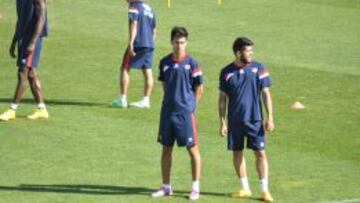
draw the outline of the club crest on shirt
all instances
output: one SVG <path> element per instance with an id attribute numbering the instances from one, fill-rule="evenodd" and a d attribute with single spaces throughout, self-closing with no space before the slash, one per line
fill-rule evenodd
<path id="1" fill-rule="evenodd" d="M 174 64 L 174 68 L 177 69 L 175 68 L 179 68 L 179 64 L 175 63 L 177 64 Z"/>
<path id="2" fill-rule="evenodd" d="M 188 70 L 192 67 L 188 64 L 187 64 L 184 66 L 185 70 Z"/>
<path id="3" fill-rule="evenodd" d="M 258 72 L 258 68 L 257 67 L 253 67 L 252 66 L 251 71 L 256 74 Z"/>

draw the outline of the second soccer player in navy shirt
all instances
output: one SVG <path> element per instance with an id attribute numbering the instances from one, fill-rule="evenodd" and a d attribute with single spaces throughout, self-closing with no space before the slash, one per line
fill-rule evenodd
<path id="1" fill-rule="evenodd" d="M 173 146 L 176 140 L 178 146 L 186 146 L 191 159 L 192 179 L 191 189 L 189 195 L 189 200 L 195 200 L 199 198 L 200 188 L 199 184 L 201 163 L 200 158 L 194 112 L 197 104 L 203 92 L 203 79 L 202 72 L 197 62 L 189 55 L 186 52 L 188 33 L 186 29 L 182 27 L 173 27 L 171 34 L 171 43 L 173 48 L 173 52 L 162 59 L 159 66 L 159 79 L 162 83 L 164 91 L 160 122 L 160 126 L 158 140 L 163 146 L 161 159 L 162 185 L 160 189 L 152 193 L 152 197 L 160 197 L 172 194 L 172 189 L 170 183 L 170 177 L 172 154 Z"/>
<path id="2" fill-rule="evenodd" d="M 265 149 L 265 134 L 264 130 L 271 132 L 274 128 L 272 108 L 272 102 L 269 88 L 271 84 L 269 73 L 267 69 L 261 64 L 252 60 L 253 54 L 253 42 L 244 36 L 236 39 L 233 45 L 233 50 L 235 57 L 234 61 L 221 70 L 220 79 L 219 109 L 220 123 L 220 133 L 222 137 L 228 135 L 228 149 L 233 151 L 233 162 L 235 170 L 239 178 L 242 188 L 234 192 L 232 196 L 237 198 L 246 197 L 251 195 L 246 173 L 245 162 L 242 151 L 243 151 L 246 137 L 247 147 L 254 151 L 256 159 L 256 168 L 260 179 L 260 183 L 262 191 L 260 199 L 267 202 L 273 201 L 268 188 L 268 164 Z M 261 96 L 264 104 L 267 115 L 263 122 Z M 227 123 L 225 117 L 227 104 L 228 105 L 227 112 Z"/>

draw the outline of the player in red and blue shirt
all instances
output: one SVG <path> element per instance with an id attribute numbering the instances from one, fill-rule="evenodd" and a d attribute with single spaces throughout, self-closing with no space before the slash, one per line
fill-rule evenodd
<path id="1" fill-rule="evenodd" d="M 128 0 L 129 4 L 128 15 L 129 21 L 129 25 L 130 27 L 133 22 L 137 22 L 136 25 L 137 25 L 136 29 L 137 29 L 133 44 L 134 49 L 135 48 L 143 48 L 145 47 L 150 48 L 154 48 L 153 30 L 156 28 L 156 21 L 155 14 L 152 9 L 148 4 L 138 0 L 136 1 L 132 0 Z M 137 68 L 141 68 L 139 67 L 134 67 Z M 132 51 L 134 50 L 129 50 Z M 148 68 L 150 67 L 145 67 Z"/>
<path id="2" fill-rule="evenodd" d="M 252 195 L 248 184 L 245 165 L 245 160 L 242 152 L 244 148 L 246 138 L 248 148 L 252 149 L 255 153 L 256 161 L 256 167 L 260 179 L 260 183 L 262 190 L 261 199 L 265 201 L 273 201 L 268 189 L 268 164 L 265 151 L 265 131 L 272 131 L 274 128 L 272 108 L 272 103 L 270 91 L 271 82 L 268 70 L 262 64 L 252 60 L 253 54 L 253 42 L 244 36 L 236 39 L 233 45 L 233 50 L 235 57 L 234 61 L 221 70 L 219 81 L 219 90 L 220 88 L 219 101 L 220 131 L 221 136 L 228 136 L 228 149 L 233 151 L 234 167 L 237 174 L 240 179 L 242 189 L 236 191 L 231 195 L 234 197 L 246 197 Z M 263 124 L 262 105 L 263 101 L 267 115 Z M 226 120 L 226 106 L 228 106 L 227 111 L 227 123 Z"/>
<path id="3" fill-rule="evenodd" d="M 160 61 L 159 80 L 163 82 L 164 90 L 164 96 L 162 105 L 162 109 L 165 111 L 182 113 L 183 112 L 189 112 L 193 113 L 195 111 L 196 103 L 195 94 L 194 90 L 203 83 L 203 77 L 202 72 L 196 60 L 191 57 L 187 52 L 179 59 L 175 58 L 174 54 L 170 54 L 165 57 Z"/>
<path id="4" fill-rule="evenodd" d="M 171 33 L 171 41 L 173 48 L 173 52 L 162 59 L 159 66 L 159 80 L 162 82 L 164 93 L 161 111 L 158 140 L 163 146 L 161 162 L 162 162 L 162 178 L 163 184 L 161 188 L 152 194 L 153 197 L 160 197 L 173 194 L 170 183 L 171 158 L 174 143 L 177 142 L 178 146 L 186 146 L 191 159 L 192 171 L 192 185 L 189 197 L 192 201 L 199 198 L 200 190 L 199 182 L 200 176 L 200 169 L 201 165 L 200 158 L 194 112 L 203 91 L 203 76 L 199 64 L 191 56 L 186 53 L 186 49 L 188 34 L 186 29 L 182 27 L 174 27 Z"/>
<path id="5" fill-rule="evenodd" d="M 127 48 L 124 55 L 120 71 L 120 96 L 111 103 L 113 107 L 127 108 L 127 93 L 130 79 L 129 74 L 130 68 L 141 69 L 143 73 L 145 81 L 144 91 L 144 95 L 143 99 L 137 102 L 130 103 L 130 106 L 141 108 L 150 108 L 150 102 L 149 97 L 150 97 L 153 85 L 153 79 L 151 67 L 152 67 L 154 44 L 154 40 L 156 32 L 156 20 L 154 11 L 149 4 L 145 3 L 141 0 L 126 0 L 129 4 L 128 10 L 129 28 L 129 40 Z"/>
<path id="6" fill-rule="evenodd" d="M 27 117 L 31 119 L 48 118 L 48 115 L 41 92 L 41 87 L 39 78 L 36 70 L 39 63 L 42 44 L 42 38 L 48 36 L 47 13 L 45 0 L 16 0 L 17 14 L 17 19 L 16 28 L 10 48 L 10 56 L 14 58 L 17 57 L 18 75 L 18 80 L 12 104 L 9 109 L 0 115 L 0 120 L 5 121 L 16 119 L 16 112 L 17 106 L 25 90 L 26 84 L 29 81 L 32 92 L 38 106 L 38 108 L 33 114 Z M 15 55 L 16 44 L 18 53 L 16 57 L 16 53 Z"/>

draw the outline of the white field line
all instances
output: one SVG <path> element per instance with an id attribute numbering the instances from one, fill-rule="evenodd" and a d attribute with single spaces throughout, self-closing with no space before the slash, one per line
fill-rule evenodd
<path id="1" fill-rule="evenodd" d="M 340 200 L 328 201 L 318 202 L 321 203 L 360 203 L 360 198 L 355 198 L 357 199 L 348 199 Z"/>

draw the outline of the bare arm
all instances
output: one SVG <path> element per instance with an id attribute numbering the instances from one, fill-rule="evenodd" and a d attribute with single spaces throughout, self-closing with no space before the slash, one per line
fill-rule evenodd
<path id="1" fill-rule="evenodd" d="M 165 82 L 160 83 L 162 84 L 163 91 L 165 91 Z"/>
<path id="2" fill-rule="evenodd" d="M 13 36 L 9 51 L 9 53 L 12 58 L 15 58 L 16 57 L 15 50 L 16 45 L 19 32 L 18 29 L 19 31 L 18 27 L 19 25 L 17 21 L 15 31 Z"/>
<path id="3" fill-rule="evenodd" d="M 226 136 L 227 134 L 227 130 L 226 115 L 227 100 L 227 96 L 225 92 L 221 91 L 219 92 L 218 107 L 219 119 L 220 123 L 220 127 L 219 132 L 222 137 Z"/>
<path id="4" fill-rule="evenodd" d="M 274 130 L 275 126 L 274 127 L 273 115 L 273 111 L 272 100 L 270 90 L 268 87 L 262 89 L 262 95 L 263 101 L 267 115 L 266 119 L 265 120 L 265 129 L 270 132 L 270 131 Z"/>
<path id="5" fill-rule="evenodd" d="M 44 26 L 46 18 L 46 13 L 45 0 L 33 0 L 35 4 L 36 8 L 36 14 L 35 12 L 36 18 L 35 31 L 31 39 L 27 49 L 28 49 L 28 52 L 32 52 L 34 50 L 36 41 L 40 36 Z"/>
<path id="6" fill-rule="evenodd" d="M 160 132 L 159 130 L 157 137 L 157 142 L 160 142 Z M 162 87 L 164 92 L 165 92 L 165 82 L 161 82 Z"/>
<path id="7" fill-rule="evenodd" d="M 196 86 L 194 91 L 195 95 L 195 98 L 197 105 L 198 103 L 199 102 L 204 91 L 203 84 Z"/>
<path id="8" fill-rule="evenodd" d="M 153 30 L 153 41 L 155 41 L 157 32 L 157 29 L 155 27 Z"/>
<path id="9" fill-rule="evenodd" d="M 130 25 L 129 26 L 129 37 L 128 52 L 129 52 L 131 56 L 135 56 L 136 55 L 134 51 L 134 43 L 137 33 L 137 28 L 138 22 L 136 21 L 131 21 Z"/>

